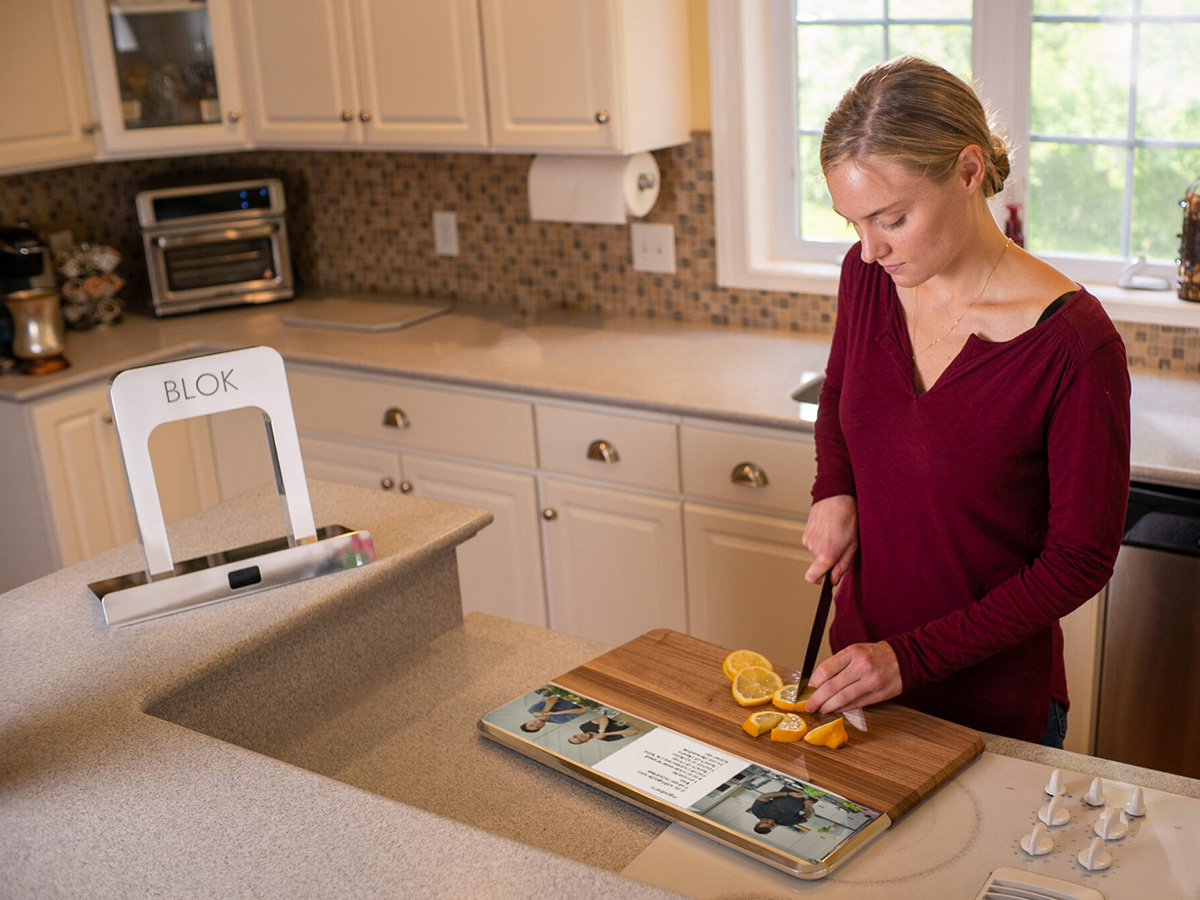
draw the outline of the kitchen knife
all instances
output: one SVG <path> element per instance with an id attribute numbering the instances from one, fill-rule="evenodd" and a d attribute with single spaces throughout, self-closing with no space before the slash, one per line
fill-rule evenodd
<path id="1" fill-rule="evenodd" d="M 799 683 L 802 689 L 807 685 L 815 667 L 817 658 L 824 634 L 829 611 L 832 602 L 833 584 L 830 575 L 826 573 L 810 635 Z"/>

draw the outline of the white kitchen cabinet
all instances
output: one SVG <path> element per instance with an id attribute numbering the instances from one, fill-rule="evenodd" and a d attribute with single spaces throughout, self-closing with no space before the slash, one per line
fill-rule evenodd
<path id="1" fill-rule="evenodd" d="M 1089 755 L 1094 752 L 1100 666 L 1100 657 L 1107 588 L 1060 621 L 1064 639 L 1064 659 L 1070 702 L 1068 717 L 1068 732 L 1064 744 L 1065 749 Z"/>
<path id="2" fill-rule="evenodd" d="M 487 125 L 477 6 L 475 0 L 311 0 L 244 0 L 236 6 L 251 136 L 259 146 L 341 147 L 362 145 L 396 149 L 481 149 L 487 146 Z"/>
<path id="3" fill-rule="evenodd" d="M 683 143 L 690 137 L 689 37 L 686 0 L 480 0 L 487 78 L 487 93 L 492 147 L 505 150 L 610 153 L 630 153 Z"/>
<path id="4" fill-rule="evenodd" d="M 664 627 L 687 632 L 687 614 L 683 562 L 681 507 L 680 501 L 547 477 L 542 477 L 543 527 L 551 628 L 612 644 L 621 644 L 651 629 Z"/>
<path id="5" fill-rule="evenodd" d="M 725 647 L 753 649 L 765 654 L 772 662 L 798 669 L 802 666 L 822 586 L 809 584 L 803 577 L 813 559 L 801 542 L 805 523 L 784 518 L 684 502 L 689 615 L 692 635 Z M 829 656 L 828 629 L 830 614 L 818 661 Z"/>
<path id="6" fill-rule="evenodd" d="M 72 0 L 0 0 L 0 78 L 7 87 L 0 94 L 0 171 L 16 171 L 91 159 L 95 151 L 94 130 Z"/>
<path id="7" fill-rule="evenodd" d="M 67 566 L 136 537 L 115 428 L 112 422 L 107 387 L 94 387 L 36 404 L 31 413 L 44 487 L 57 544 L 59 566 Z M 165 522 L 171 523 L 220 501 L 206 421 L 201 418 L 165 424 L 156 429 L 150 437 L 151 456 Z"/>
<path id="8" fill-rule="evenodd" d="M 99 154 L 104 157 L 123 157 L 247 148 L 249 144 L 244 117 L 230 0 L 76 0 L 94 108 L 100 122 Z"/>

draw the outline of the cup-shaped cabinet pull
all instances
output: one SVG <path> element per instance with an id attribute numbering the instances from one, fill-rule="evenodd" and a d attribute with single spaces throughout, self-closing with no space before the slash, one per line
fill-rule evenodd
<path id="1" fill-rule="evenodd" d="M 587 452 L 587 459 L 598 461 L 605 463 L 615 463 L 619 461 L 620 457 L 616 447 L 605 440 L 599 439 L 592 442 L 589 446 Z"/>
<path id="2" fill-rule="evenodd" d="M 758 488 L 766 487 L 769 482 L 766 472 L 752 462 L 744 462 L 735 466 L 731 473 L 731 481 L 735 484 Z"/>
<path id="3" fill-rule="evenodd" d="M 383 419 L 383 425 L 395 428 L 406 428 L 410 427 L 410 421 L 404 411 L 399 408 L 393 407 L 386 410 Z"/>

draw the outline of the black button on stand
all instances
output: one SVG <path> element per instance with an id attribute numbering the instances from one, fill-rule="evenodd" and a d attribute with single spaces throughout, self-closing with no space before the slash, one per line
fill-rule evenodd
<path id="1" fill-rule="evenodd" d="M 260 583 L 262 580 L 261 572 L 258 566 L 253 566 L 242 569 L 231 571 L 228 575 L 229 587 L 234 590 Z"/>

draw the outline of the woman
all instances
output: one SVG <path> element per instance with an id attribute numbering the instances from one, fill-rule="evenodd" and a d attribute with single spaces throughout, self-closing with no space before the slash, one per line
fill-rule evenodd
<path id="1" fill-rule="evenodd" d="M 989 732 L 1061 746 L 1068 704 L 1059 619 L 1097 593 L 1109 579 L 1122 536 L 1129 472 L 1129 381 L 1123 342 L 1096 299 L 1083 288 L 1004 238 L 986 203 L 1002 187 L 1010 169 L 1003 140 L 991 132 L 983 108 L 969 85 L 932 63 L 906 56 L 874 67 L 844 96 L 824 127 L 820 159 L 834 207 L 861 239 L 843 261 L 836 326 L 815 429 L 818 471 L 804 542 L 814 557 L 806 580 L 830 576 L 839 587 L 830 641 L 836 653 L 815 670 L 808 709 L 829 713 L 898 697 L 901 703 Z"/>

